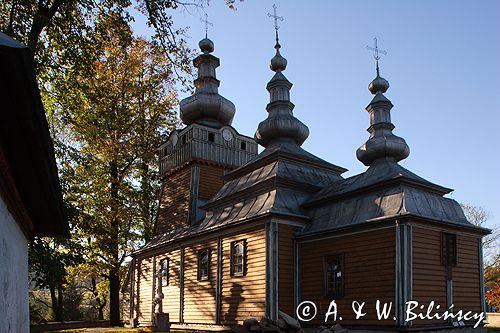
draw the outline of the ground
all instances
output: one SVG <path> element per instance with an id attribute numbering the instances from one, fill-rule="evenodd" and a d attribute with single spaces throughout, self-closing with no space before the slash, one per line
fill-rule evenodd
<path id="1" fill-rule="evenodd" d="M 82 329 L 74 329 L 68 330 L 52 331 L 52 333 L 146 333 L 153 332 L 149 329 L 139 328 L 140 329 L 134 328 L 90 328 L 86 329 L 84 328 Z M 488 333 L 500 333 L 500 327 L 488 327 Z M 181 333 L 181 332 L 172 331 L 169 333 Z M 183 331 L 182 333 L 190 333 L 192 332 Z"/>
<path id="2" fill-rule="evenodd" d="M 51 331 L 51 333 L 147 333 L 152 332 L 150 329 L 146 328 L 82 328 L 80 329 L 71 329 L 65 330 Z M 180 333 L 178 332 L 172 331 L 169 333 Z M 189 333 L 187 332 L 182 332 L 185 333 Z"/>

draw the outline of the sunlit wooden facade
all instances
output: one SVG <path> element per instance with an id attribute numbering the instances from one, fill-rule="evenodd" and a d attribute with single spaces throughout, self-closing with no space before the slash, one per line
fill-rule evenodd
<path id="1" fill-rule="evenodd" d="M 370 139 L 358 150 L 357 157 L 368 167 L 365 172 L 348 178 L 341 177 L 345 169 L 318 158 L 300 147 L 309 134 L 307 127 L 294 117 L 289 93 L 291 84 L 282 73 L 287 65 L 279 51 L 270 63 L 276 73 L 267 86 L 272 100 L 267 106 L 268 118 L 259 124 L 254 139 L 239 134 L 230 124 L 234 111 L 226 101 L 215 111 L 203 94 L 210 90 L 213 96 L 218 82 L 214 77 L 218 59 L 211 55 L 213 43 L 203 39 L 199 45 L 204 53 L 194 60 L 199 70 L 197 92 L 181 104 L 181 116 L 187 127 L 170 135 L 160 148 L 160 171 L 163 187 L 153 240 L 134 255 L 124 287 L 124 318 L 135 326 L 153 326 L 156 312 L 169 313 L 170 320 L 178 328 L 195 328 L 199 325 L 216 325 L 225 328 L 251 317 L 277 319 L 281 311 L 301 319 L 295 309 L 304 301 L 312 301 L 317 307 L 317 316 L 310 321 L 302 320 L 302 325 L 325 325 L 325 315 L 334 299 L 341 319 L 336 322 L 353 329 L 397 331 L 419 329 L 471 328 L 475 321 L 423 320 L 405 321 L 405 302 L 415 300 L 426 306 L 433 300 L 444 309 L 454 304 L 455 309 L 480 313 L 484 310 L 481 237 L 489 231 L 469 224 L 457 202 L 444 196 L 452 190 L 427 181 L 400 166 L 398 161 L 407 157 L 410 151 L 404 140 L 394 135 L 390 115 L 392 104 L 384 95 L 389 83 L 378 75 L 369 87 L 374 97 L 367 109 L 370 114 Z M 352 310 L 352 301 L 365 302 L 366 316 L 356 320 Z M 391 304 L 391 310 L 387 318 L 376 318 L 376 302 Z M 257 144 L 266 149 L 257 155 Z M 331 316 L 327 324 L 335 324 Z M 216 118 L 217 111 L 224 115 Z"/>

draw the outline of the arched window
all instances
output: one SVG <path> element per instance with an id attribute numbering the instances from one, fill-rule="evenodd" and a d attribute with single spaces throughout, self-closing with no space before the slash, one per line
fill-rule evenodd
<path id="1" fill-rule="evenodd" d="M 245 275 L 245 268 L 246 244 L 245 240 L 240 240 L 231 243 L 231 268 L 230 270 L 231 276 L 241 276 Z"/>
<path id="2" fill-rule="evenodd" d="M 209 278 L 210 264 L 210 252 L 209 248 L 204 248 L 206 249 L 199 250 L 198 253 L 198 280 L 208 280 Z"/>

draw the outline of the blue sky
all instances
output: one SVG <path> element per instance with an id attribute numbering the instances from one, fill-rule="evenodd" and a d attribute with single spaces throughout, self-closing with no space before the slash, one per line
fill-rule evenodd
<path id="1" fill-rule="evenodd" d="M 345 177 L 362 172 L 366 169 L 356 158 L 355 151 L 368 137 L 369 116 L 364 109 L 372 98 L 366 86 L 375 77 L 375 64 L 371 53 L 366 50 L 366 45 L 372 46 L 374 35 L 379 39 L 379 47 L 389 53 L 380 60 L 381 75 L 392 84 L 386 95 L 393 103 L 392 120 L 396 127 L 395 134 L 405 138 L 411 149 L 410 156 L 400 164 L 436 184 L 456 189 L 449 196 L 455 200 L 483 207 L 492 213 L 489 226 L 500 224 L 500 162 L 498 145 L 500 141 L 500 19 L 500 1 L 421 1 L 349 1 L 247 0 L 237 3 L 237 11 L 229 10 L 222 0 L 212 0 L 205 10 L 214 26 L 209 28 L 209 36 L 215 43 L 215 55 L 222 59 L 217 74 L 221 82 L 220 93 L 235 104 L 237 110 L 233 125 L 240 133 L 253 136 L 258 123 L 267 116 L 265 109 L 269 96 L 265 86 L 272 76 L 268 63 L 274 54 L 274 36 L 273 21 L 267 16 L 275 2 L 284 21 L 280 23 L 281 54 L 289 61 L 284 73 L 293 84 L 291 99 L 296 106 L 293 114 L 309 127 L 310 135 L 303 147 L 317 156 L 348 169 Z M 203 11 L 193 9 L 189 11 L 176 11 L 173 16 L 178 27 L 189 26 L 189 42 L 193 49 L 204 35 Z M 139 35 L 150 36 L 142 19 L 137 19 L 134 28 Z"/>

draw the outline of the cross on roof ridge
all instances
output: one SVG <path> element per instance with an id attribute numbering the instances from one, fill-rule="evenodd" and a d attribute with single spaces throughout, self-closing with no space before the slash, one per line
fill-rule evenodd
<path id="1" fill-rule="evenodd" d="M 208 15 L 209 14 L 205 13 L 205 19 L 201 18 L 200 17 L 200 21 L 205 23 L 205 27 L 206 37 L 204 38 L 208 38 L 208 25 L 209 25 L 213 27 L 214 25 L 213 23 L 208 21 Z"/>
<path id="2" fill-rule="evenodd" d="M 387 55 L 387 51 L 379 49 L 378 46 L 378 42 L 377 37 L 375 37 L 373 38 L 374 42 L 374 47 L 366 46 L 366 49 L 370 51 L 374 51 L 374 55 L 373 56 L 376 61 L 376 64 L 377 76 L 379 76 L 379 66 L 378 62 L 380 58 L 380 56 L 379 54 Z"/>
<path id="3" fill-rule="evenodd" d="M 277 7 L 274 3 L 273 6 L 274 14 L 268 13 L 267 12 L 268 17 L 270 17 L 274 18 L 274 27 L 276 31 L 276 41 L 278 44 L 278 29 L 280 28 L 278 25 L 278 20 L 282 21 L 285 19 L 282 17 L 277 15 L 277 10 L 276 12 Z"/>

